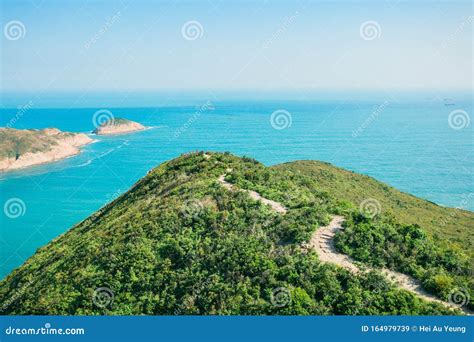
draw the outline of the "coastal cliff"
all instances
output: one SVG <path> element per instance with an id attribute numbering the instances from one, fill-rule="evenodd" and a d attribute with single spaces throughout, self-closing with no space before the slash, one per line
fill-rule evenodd
<path id="1" fill-rule="evenodd" d="M 102 124 L 93 131 L 94 134 L 99 135 L 109 135 L 124 134 L 142 130 L 146 127 L 136 122 L 125 119 L 115 118 L 116 119 L 111 119 Z"/>
<path id="2" fill-rule="evenodd" d="M 0 128 L 0 172 L 14 170 L 36 165 L 57 161 L 80 153 L 80 147 L 91 143 L 93 140 L 85 134 L 81 133 L 62 132 L 58 129 L 53 128 L 49 128 L 41 130 L 21 130 L 6 128 Z"/>

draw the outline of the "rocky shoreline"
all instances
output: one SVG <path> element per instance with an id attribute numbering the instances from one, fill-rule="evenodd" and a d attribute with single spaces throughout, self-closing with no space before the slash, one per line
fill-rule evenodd
<path id="1" fill-rule="evenodd" d="M 84 133 L 63 132 L 55 128 L 22 130 L 10 128 L 0 128 L 0 172 L 6 172 L 61 160 L 79 154 L 82 147 L 95 141 Z M 126 134 L 147 129 L 146 127 L 136 122 L 120 118 L 115 118 L 106 121 L 91 132 L 97 135 L 113 135 Z"/>
<path id="2" fill-rule="evenodd" d="M 63 132 L 57 129 L 50 128 L 42 130 L 18 130 L 8 129 L 9 135 L 8 140 L 12 136 L 19 135 L 13 143 L 11 141 L 1 142 L 7 144 L 17 144 L 23 140 L 27 139 L 37 139 L 36 143 L 40 142 L 42 150 L 33 145 L 29 150 L 22 152 L 17 151 L 12 153 L 8 156 L 0 159 L 0 172 L 4 172 L 22 169 L 28 167 L 52 162 L 64 159 L 76 155 L 80 153 L 80 148 L 95 141 L 83 133 L 75 133 Z M 7 129 L 1 129 L 2 131 Z"/>

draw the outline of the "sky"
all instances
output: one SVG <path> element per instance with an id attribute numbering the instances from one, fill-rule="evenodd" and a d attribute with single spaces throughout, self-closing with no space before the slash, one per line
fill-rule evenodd
<path id="1" fill-rule="evenodd" d="M 1 92 L 34 92 L 44 94 L 51 92 L 73 91 L 87 93 L 102 91 L 208 90 L 297 89 L 472 89 L 472 5 L 470 1 L 402 1 L 398 0 L 360 1 L 184 1 L 100 1 L 2 0 L 0 19 L 3 30 L 1 40 Z"/>

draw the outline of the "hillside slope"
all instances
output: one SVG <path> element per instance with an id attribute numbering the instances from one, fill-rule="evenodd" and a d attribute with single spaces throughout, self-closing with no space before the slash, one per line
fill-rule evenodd
<path id="1" fill-rule="evenodd" d="M 328 223 L 333 214 L 341 213 L 352 219 L 353 214 L 348 207 L 323 190 L 309 177 L 266 167 L 252 159 L 217 153 L 208 154 L 199 153 L 185 155 L 165 163 L 151 171 L 127 192 L 41 249 L 21 266 L 0 282 L 0 314 L 191 314 L 337 314 L 360 315 L 383 314 L 457 314 L 443 305 L 427 302 L 395 286 L 377 272 L 354 274 L 329 264 L 320 263 L 315 252 L 303 247 L 317 228 Z M 255 191 L 270 200 L 282 203 L 286 209 L 285 213 L 276 211 L 243 191 L 230 191 L 219 180 L 222 174 L 233 187 Z"/>
<path id="2" fill-rule="evenodd" d="M 380 204 L 381 211 L 391 213 L 401 222 L 408 224 L 417 224 L 421 226 L 428 232 L 443 239 L 449 240 L 458 244 L 468 251 L 474 251 L 474 213 L 466 210 L 451 208 L 447 208 L 400 191 L 394 188 L 365 175 L 359 174 L 336 167 L 328 163 L 316 161 L 295 161 L 274 166 L 275 169 L 296 172 L 310 177 L 316 181 L 321 189 L 329 192 L 338 199 L 350 202 L 358 206 L 365 200 L 369 198 L 376 199 Z M 466 198 L 466 201 L 472 201 L 474 198 Z M 467 203 L 459 203 L 460 208 Z"/>

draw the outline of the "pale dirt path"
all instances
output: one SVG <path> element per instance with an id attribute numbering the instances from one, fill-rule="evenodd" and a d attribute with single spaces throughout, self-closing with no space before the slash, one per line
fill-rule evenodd
<path id="1" fill-rule="evenodd" d="M 348 270 L 355 273 L 360 271 L 359 267 L 355 264 L 354 260 L 344 254 L 339 253 L 335 248 L 333 238 L 338 231 L 343 230 L 342 224 L 345 219 L 341 216 L 334 216 L 332 220 L 328 226 L 320 227 L 313 235 L 308 245 L 316 251 L 321 261 L 335 264 Z M 435 302 L 449 307 L 463 310 L 467 314 L 473 314 L 469 310 L 441 300 L 425 291 L 417 280 L 407 275 L 384 268 L 380 270 L 386 277 L 394 282 L 400 287 L 415 294 L 420 297 L 428 301 Z M 366 268 L 369 270 L 372 268 Z"/>
<path id="2" fill-rule="evenodd" d="M 333 238 L 337 232 L 339 230 L 343 229 L 341 224 L 345 219 L 341 216 L 334 216 L 332 220 L 328 226 L 321 227 L 313 234 L 309 243 L 309 246 L 317 252 L 319 259 L 323 262 L 333 263 L 349 270 L 352 272 L 358 272 L 359 268 L 355 265 L 353 260 L 345 254 L 338 253 L 335 248 L 333 241 Z"/>
<path id="3" fill-rule="evenodd" d="M 287 210 L 282 204 L 268 199 L 263 197 L 258 193 L 254 191 L 250 190 L 242 190 L 249 194 L 251 198 L 255 200 L 260 201 L 265 204 L 268 205 L 275 211 L 282 214 L 286 214 Z M 237 190 L 234 185 L 226 181 L 225 180 L 225 173 L 218 178 L 218 180 L 224 187 L 230 191 L 235 191 Z"/>
<path id="4" fill-rule="evenodd" d="M 313 248 L 317 253 L 322 262 L 332 263 L 356 273 L 360 271 L 359 267 L 355 263 L 355 261 L 348 256 L 337 251 L 334 245 L 333 238 L 338 231 L 343 230 L 342 224 L 345 218 L 341 216 L 334 216 L 328 226 L 321 227 L 313 234 L 309 243 L 305 247 Z M 407 275 L 384 268 L 379 270 L 382 273 L 390 280 L 394 282 L 397 286 L 415 294 L 420 297 L 428 301 L 438 303 L 448 307 L 462 310 L 469 315 L 474 314 L 466 308 L 461 308 L 457 305 L 443 301 L 425 291 L 417 280 Z M 247 192 L 253 199 L 258 200 L 265 204 L 270 205 L 273 210 L 282 214 L 286 214 L 287 210 L 282 204 L 265 198 L 255 191 L 249 190 L 242 190 Z M 225 180 L 225 173 L 218 178 L 219 183 L 223 185 L 228 191 L 239 191 L 234 185 Z M 373 268 L 365 267 L 368 271 Z M 229 168 L 228 172 L 232 171 Z"/>

